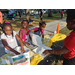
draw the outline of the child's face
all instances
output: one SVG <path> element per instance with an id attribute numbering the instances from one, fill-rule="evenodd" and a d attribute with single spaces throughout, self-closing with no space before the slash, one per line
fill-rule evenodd
<path id="1" fill-rule="evenodd" d="M 10 26 L 5 26 L 3 30 L 4 30 L 7 35 L 11 35 L 12 33 L 12 27 Z"/>
<path id="2" fill-rule="evenodd" d="M 75 28 L 75 24 L 73 20 L 70 20 L 66 19 L 67 24 L 67 28 L 70 30 L 74 30 Z"/>
<path id="3" fill-rule="evenodd" d="M 41 30 L 44 30 L 46 26 L 45 24 L 42 24 L 40 27 Z"/>
<path id="4" fill-rule="evenodd" d="M 23 21 L 22 26 L 24 27 L 22 28 L 27 28 L 28 24 L 28 22 L 27 21 Z"/>

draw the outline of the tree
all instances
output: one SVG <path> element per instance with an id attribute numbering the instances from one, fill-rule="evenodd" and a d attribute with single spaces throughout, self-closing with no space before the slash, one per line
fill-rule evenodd
<path id="1" fill-rule="evenodd" d="M 31 10 L 38 11 L 38 16 L 39 14 L 39 10 L 41 9 L 29 9 Z"/>
<path id="2" fill-rule="evenodd" d="M 30 14 L 29 9 L 26 9 L 26 18 L 29 22 L 30 16 Z"/>
<path id="3" fill-rule="evenodd" d="M 51 9 L 48 9 L 48 17 L 52 17 L 52 13 Z"/>

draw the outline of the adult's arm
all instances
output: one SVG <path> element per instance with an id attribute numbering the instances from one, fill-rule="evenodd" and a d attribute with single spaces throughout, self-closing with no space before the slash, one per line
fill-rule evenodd
<path id="1" fill-rule="evenodd" d="M 46 55 L 47 54 L 53 54 L 58 55 L 65 54 L 69 52 L 69 51 L 64 45 L 64 47 L 60 49 L 50 50 L 46 50 L 42 53 Z"/>

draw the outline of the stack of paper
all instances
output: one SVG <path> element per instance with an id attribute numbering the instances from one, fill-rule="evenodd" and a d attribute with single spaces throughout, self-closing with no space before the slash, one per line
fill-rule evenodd
<path id="1" fill-rule="evenodd" d="M 44 57 L 47 56 L 42 53 L 46 50 L 51 50 L 53 49 L 46 46 L 43 44 L 42 43 L 41 37 L 37 36 L 39 35 L 32 34 L 32 42 L 33 44 L 39 46 L 33 50 L 35 52 L 39 54 Z"/>

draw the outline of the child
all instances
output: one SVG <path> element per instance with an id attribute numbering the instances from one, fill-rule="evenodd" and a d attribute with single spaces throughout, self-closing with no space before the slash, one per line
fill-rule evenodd
<path id="1" fill-rule="evenodd" d="M 63 48 L 54 50 L 46 50 L 42 53 L 47 54 L 57 54 L 55 55 L 63 54 L 64 60 L 63 61 L 63 65 L 75 65 L 75 9 L 68 9 L 67 12 L 67 17 L 66 21 L 67 23 L 67 27 L 69 30 L 73 30 L 66 38 L 64 42 Z"/>
<path id="2" fill-rule="evenodd" d="M 22 43 L 20 38 L 19 37 L 16 33 L 16 32 L 12 30 L 12 27 L 9 21 L 4 21 L 3 26 L 2 24 L 3 28 L 2 26 L 3 32 L 2 36 L 1 34 L 1 39 L 3 44 L 5 48 L 5 51 L 6 53 L 13 52 L 18 55 L 19 54 L 21 54 L 15 50 L 13 49 L 16 48 L 18 45 L 16 39 L 20 42 L 21 48 L 21 52 L 25 52 L 23 45 L 23 43 Z"/>
<path id="3" fill-rule="evenodd" d="M 46 27 L 46 23 L 43 21 L 39 23 L 39 28 L 37 27 L 30 31 L 33 32 L 34 32 L 34 34 L 41 36 L 41 34 L 43 39 L 44 37 L 44 28 Z"/>
<path id="4" fill-rule="evenodd" d="M 27 27 L 29 23 L 27 19 L 26 21 L 25 18 L 21 23 L 23 28 L 20 30 L 19 35 L 22 40 L 23 44 L 31 45 L 28 43 L 30 41 L 28 40 L 32 38 L 30 38 L 29 29 Z"/>

